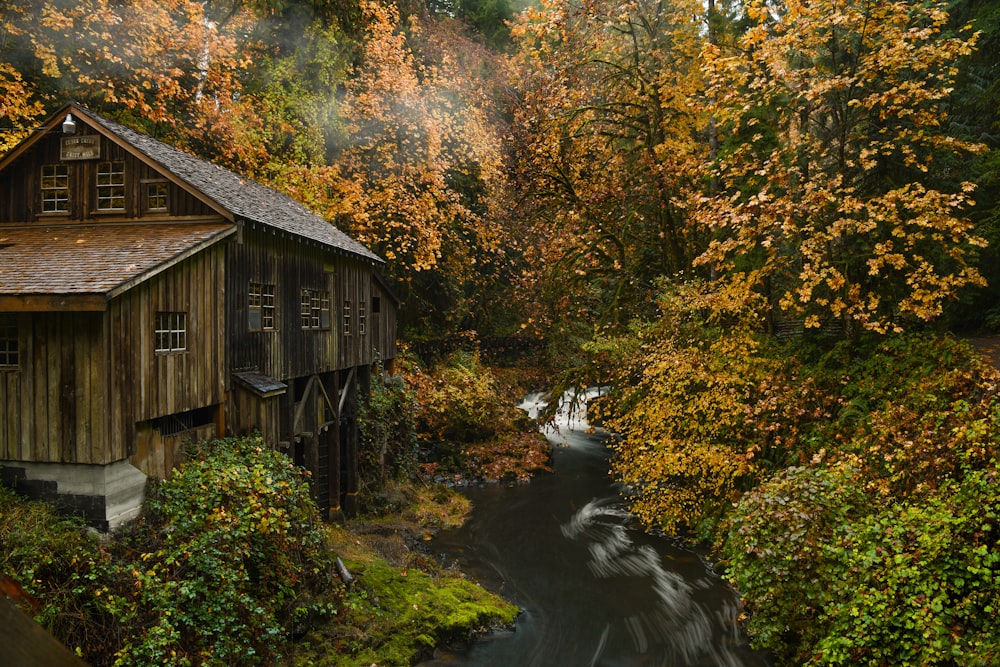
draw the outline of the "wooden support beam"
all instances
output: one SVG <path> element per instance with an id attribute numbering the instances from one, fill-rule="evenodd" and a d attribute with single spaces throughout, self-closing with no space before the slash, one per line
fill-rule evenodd
<path id="1" fill-rule="evenodd" d="M 313 386 L 317 380 L 317 376 L 313 375 L 309 379 L 302 395 L 302 400 L 297 404 L 292 423 L 292 429 L 293 433 L 299 433 L 301 422 L 304 412 L 313 390 Z"/>
<path id="2" fill-rule="evenodd" d="M 342 414 L 343 408 L 355 374 L 356 368 L 352 367 L 344 384 L 343 388 L 341 388 L 338 408 L 336 412 L 338 416 Z"/>
<path id="3" fill-rule="evenodd" d="M 0 295 L 0 311 L 7 312 L 32 312 L 75 311 L 102 312 L 108 310 L 108 301 L 105 295 L 100 294 L 62 295 L 27 294 L 23 295 Z"/>

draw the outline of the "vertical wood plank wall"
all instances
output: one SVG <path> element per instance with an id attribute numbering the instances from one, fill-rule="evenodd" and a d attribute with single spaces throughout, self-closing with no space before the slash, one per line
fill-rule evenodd
<path id="1" fill-rule="evenodd" d="M 114 400 L 113 450 L 133 456 L 137 423 L 221 403 L 225 392 L 224 308 L 225 251 L 223 243 L 209 248 L 129 291 L 111 303 L 110 311 L 112 351 L 111 356 L 111 381 Z M 159 354 L 155 352 L 155 325 L 157 312 L 187 312 L 187 350 L 182 353 Z"/>
<path id="2" fill-rule="evenodd" d="M 163 219 L 169 216 L 193 216 L 216 215 L 204 203 L 172 182 L 168 186 L 168 198 L 169 212 L 152 212 L 145 210 L 145 191 L 142 185 L 145 181 L 165 178 L 161 174 L 114 142 L 101 137 L 101 160 L 91 160 L 62 162 L 67 165 L 71 192 L 68 212 L 62 216 L 48 214 L 43 217 L 54 222 L 114 219 L 158 218 Z M 39 219 L 41 210 L 41 199 L 39 183 L 42 165 L 60 163 L 60 147 L 61 133 L 51 133 L 0 175 L 0 223 L 33 221 Z M 104 161 L 125 161 L 125 210 L 118 212 L 97 212 L 94 186 L 97 164 Z M 78 136 L 97 134 L 80 122 Z"/>
<path id="3" fill-rule="evenodd" d="M 242 243 L 234 242 L 228 245 L 227 289 L 229 293 L 227 316 L 229 331 L 228 351 L 231 372 L 253 370 L 281 380 L 333 370 L 335 365 L 337 340 L 327 330 L 302 329 L 300 319 L 300 297 L 302 289 L 325 290 L 332 296 L 331 276 L 324 271 L 326 253 L 320 247 L 303 243 L 286 234 L 250 225 L 243 229 Z M 248 286 L 252 282 L 275 286 L 276 323 L 274 331 L 250 331 L 248 319 Z"/>
<path id="4" fill-rule="evenodd" d="M 131 463 L 148 475 L 164 479 L 168 478 L 172 470 L 183 461 L 184 451 L 188 445 L 213 439 L 218 435 L 214 425 L 194 428 L 170 435 L 161 435 L 149 422 L 138 425 L 136 440 L 137 444 L 136 451 L 130 458 Z"/>
<path id="5" fill-rule="evenodd" d="M 106 374 L 108 350 L 106 343 L 104 313 L 23 313 L 17 316 L 21 357 L 20 369 L 0 373 L 0 459 L 43 462 L 73 462 L 103 464 L 125 456 L 109 448 L 109 393 Z"/>

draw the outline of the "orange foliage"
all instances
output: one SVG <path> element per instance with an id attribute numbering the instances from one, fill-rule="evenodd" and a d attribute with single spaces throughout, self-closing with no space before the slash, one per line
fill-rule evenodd
<path id="1" fill-rule="evenodd" d="M 21 12 L 5 11 L 5 32 L 13 38 L 8 44 L 12 55 L 23 63 L 28 60 L 38 69 L 31 73 L 31 98 L 46 104 L 61 105 L 67 98 L 78 100 L 99 111 L 112 110 L 118 118 L 145 126 L 157 136 L 199 152 L 246 173 L 255 171 L 266 156 L 249 101 L 241 98 L 240 73 L 249 64 L 241 56 L 240 42 L 256 19 L 246 11 L 235 11 L 222 24 L 207 14 L 206 4 L 192 0 L 85 0 L 69 3 L 47 0 Z M 11 66 L 0 60 L 0 81 L 12 86 Z M 31 106 L 31 116 L 39 110 Z"/>
<path id="2" fill-rule="evenodd" d="M 469 279 L 476 263 L 489 256 L 502 254 L 508 239 L 503 228 L 492 222 L 486 212 L 503 182 L 501 145 L 481 101 L 470 95 L 470 80 L 456 54 L 435 44 L 437 33 L 428 31 L 416 17 L 411 17 L 404 33 L 396 6 L 366 1 L 361 3 L 367 25 L 363 63 L 348 85 L 342 108 L 352 143 L 336 161 L 343 179 L 338 185 L 344 222 L 355 236 L 384 256 L 403 278 L 444 266 L 458 280 Z M 411 46 L 422 39 L 438 60 L 432 62 L 420 59 Z M 480 197 L 471 197 L 467 186 L 482 189 Z"/>

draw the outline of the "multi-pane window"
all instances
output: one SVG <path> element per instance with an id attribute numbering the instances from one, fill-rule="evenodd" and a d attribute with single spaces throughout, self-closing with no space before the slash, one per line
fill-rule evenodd
<path id="1" fill-rule="evenodd" d="M 330 329 L 330 299 L 328 291 L 304 289 L 301 292 L 300 305 L 301 325 L 303 329 Z"/>
<path id="2" fill-rule="evenodd" d="M 345 336 L 349 336 L 351 333 L 351 304 L 350 300 L 345 300 L 343 304 L 342 318 L 343 322 L 343 332 Z"/>
<path id="3" fill-rule="evenodd" d="M 272 284 L 250 283 L 248 294 L 248 309 L 249 327 L 251 331 L 275 330 L 275 286 Z"/>
<path id="4" fill-rule="evenodd" d="M 125 210 L 125 191 L 124 162 L 120 161 L 98 162 L 97 171 L 97 210 Z"/>
<path id="5" fill-rule="evenodd" d="M 155 339 L 155 351 L 160 354 L 182 352 L 187 350 L 187 312 L 158 312 L 156 316 Z"/>
<path id="6" fill-rule="evenodd" d="M 46 213 L 55 213 L 68 212 L 69 182 L 68 166 L 64 164 L 42 165 L 41 189 L 42 201 L 42 211 Z"/>
<path id="7" fill-rule="evenodd" d="M 17 367 L 19 364 L 18 332 L 16 319 L 12 316 L 0 316 L 0 368 L 6 368 Z"/>
<path id="8" fill-rule="evenodd" d="M 146 184 L 146 210 L 155 212 L 168 210 L 168 183 L 163 180 L 158 182 L 150 182 Z"/>
<path id="9" fill-rule="evenodd" d="M 359 335 L 365 335 L 367 331 L 367 305 L 364 301 L 358 303 L 358 331 Z"/>

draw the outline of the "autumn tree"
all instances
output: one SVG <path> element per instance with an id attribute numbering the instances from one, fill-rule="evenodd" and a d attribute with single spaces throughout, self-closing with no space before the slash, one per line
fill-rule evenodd
<path id="1" fill-rule="evenodd" d="M 22 73 L 27 53 L 23 47 L 25 40 L 25 26 L 28 21 L 30 7 L 9 4 L 0 15 L 0 153 L 19 143 L 43 118 L 45 113 L 44 100 L 31 78 L 26 79 Z"/>
<path id="2" fill-rule="evenodd" d="M 536 250 L 530 261 L 536 273 L 533 289 L 542 294 L 541 309 L 563 314 L 587 330 L 594 322 L 624 323 L 637 314 L 648 314 L 655 278 L 691 269 L 691 261 L 702 249 L 684 204 L 686 192 L 697 183 L 697 168 L 707 147 L 703 138 L 704 119 L 697 104 L 703 11 L 699 3 L 686 1 L 633 0 L 624 3 L 601 0 L 548 0 L 522 13 L 513 33 L 519 45 L 518 80 L 523 99 L 518 116 L 520 185 L 525 199 L 522 214 L 532 222 Z"/>
<path id="3" fill-rule="evenodd" d="M 777 316 L 803 319 L 807 328 L 834 321 L 853 331 L 897 331 L 912 323 L 933 320 L 963 287 L 983 283 L 974 262 L 983 242 L 964 213 L 972 203 L 973 183 L 963 182 L 954 187 L 948 173 L 961 158 L 977 153 L 980 147 L 949 134 L 946 105 L 956 74 L 956 63 L 973 49 L 975 37 L 946 35 L 948 15 L 942 3 L 856 0 L 751 0 L 744 9 L 750 26 L 736 49 L 710 48 L 708 97 L 719 124 L 721 149 L 712 171 L 720 191 L 700 200 L 698 218 L 715 236 L 699 263 L 724 273 L 729 280 L 746 280 L 766 293 Z"/>
<path id="4" fill-rule="evenodd" d="M 503 193 L 505 180 L 502 136 L 497 135 L 483 87 L 469 76 L 483 61 L 475 45 L 438 30 L 439 25 L 411 16 L 404 26 L 394 5 L 362 2 L 367 27 L 362 64 L 347 85 L 341 108 L 350 142 L 336 160 L 341 213 L 339 220 L 355 237 L 387 259 L 389 271 L 404 302 L 403 324 L 411 333 L 425 335 L 466 326 L 485 305 L 477 299 L 477 278 L 503 265 L 516 244 L 491 214 Z"/>
<path id="5" fill-rule="evenodd" d="M 3 16 L 5 40 L 0 52 L 0 71 L 16 71 L 34 100 L 50 109 L 73 99 L 141 128 L 151 134 L 212 158 L 246 173 L 254 170 L 267 155 L 259 136 L 258 117 L 240 95 L 239 73 L 247 64 L 241 54 L 241 40 L 256 19 L 237 4 L 221 23 L 211 17 L 212 4 L 187 0 L 66 1 L 48 0 L 26 6 L 5 5 Z"/>

